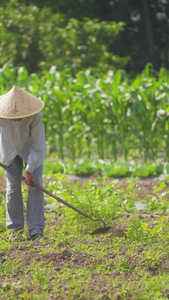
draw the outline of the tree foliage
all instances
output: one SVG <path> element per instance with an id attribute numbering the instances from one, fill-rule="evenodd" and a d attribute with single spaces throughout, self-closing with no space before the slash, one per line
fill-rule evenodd
<path id="1" fill-rule="evenodd" d="M 0 39 L 1 48 L 0 46 L 1 67 L 4 63 L 11 62 L 16 66 L 25 65 L 29 72 L 36 72 L 43 69 L 47 69 L 52 65 L 56 65 L 59 70 L 70 68 L 74 74 L 81 69 L 90 68 L 97 73 L 96 69 L 105 72 L 108 68 L 112 69 L 124 67 L 128 61 L 129 57 L 121 57 L 113 53 L 109 48 L 109 44 L 114 42 L 119 36 L 124 29 L 124 22 L 117 23 L 113 21 L 109 22 L 100 20 L 96 18 L 94 19 L 84 18 L 80 20 L 73 18 L 68 19 L 65 15 L 58 13 L 53 13 L 51 9 L 46 7 L 40 9 L 34 5 L 27 6 L 23 4 L 18 5 L 18 0 L 10 0 L 3 9 L 1 6 L 0 21 L 1 30 Z"/>
<path id="2" fill-rule="evenodd" d="M 44 0 L 1 0 L 0 21 L 0 44 L 1 66 L 6 62 L 11 61 L 16 65 L 25 64 L 29 72 L 35 72 L 56 63 L 58 69 L 71 68 L 74 73 L 83 68 L 90 67 L 94 70 L 106 70 L 108 65 L 111 69 L 124 67 L 127 71 L 137 73 L 142 71 L 147 63 L 151 62 L 157 71 L 162 67 L 169 68 L 169 45 L 168 41 L 169 5 L 169 0 L 141 0 L 139 1 L 131 0 Z"/>
<path id="3" fill-rule="evenodd" d="M 109 47 L 110 51 L 117 55 L 124 56 L 130 56 L 130 59 L 126 69 L 129 71 L 139 72 L 143 70 L 146 63 L 151 62 L 156 70 L 158 70 L 162 67 L 169 68 L 169 44 L 168 39 L 169 31 L 168 27 L 169 21 L 169 0 L 142 0 L 138 1 L 132 0 L 56 0 L 44 0 L 43 2 L 39 0 L 32 0 L 33 3 L 42 8 L 43 6 L 51 7 L 52 11 L 62 13 L 68 18 L 75 18 L 80 20 L 86 17 L 93 19 L 98 18 L 102 21 L 107 21 L 123 22 L 126 24 L 125 29 L 116 41 L 116 43 L 109 41 Z M 23 0 L 19 0 L 28 4 L 32 1 Z"/>

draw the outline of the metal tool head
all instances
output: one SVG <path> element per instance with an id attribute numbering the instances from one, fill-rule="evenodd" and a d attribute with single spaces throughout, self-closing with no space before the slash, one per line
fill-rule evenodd
<path id="1" fill-rule="evenodd" d="M 109 231 L 111 227 L 104 227 L 102 228 L 98 228 L 94 230 L 91 234 L 91 235 L 100 234 L 105 234 Z"/>

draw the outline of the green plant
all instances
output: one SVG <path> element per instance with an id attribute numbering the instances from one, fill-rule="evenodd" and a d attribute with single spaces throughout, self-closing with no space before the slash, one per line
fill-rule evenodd
<path id="1" fill-rule="evenodd" d="M 130 225 L 127 226 L 127 229 L 126 234 L 129 240 L 134 243 L 141 242 L 146 242 L 150 233 L 150 229 L 148 227 L 148 223 L 142 221 L 136 216 L 130 221 Z"/>
<path id="2" fill-rule="evenodd" d="M 44 180 L 44 185 L 64 199 L 88 213 L 95 218 L 102 217 L 111 228 L 107 235 L 89 235 L 92 230 L 104 224 L 93 222 L 57 202 L 54 209 L 45 212 L 46 224 L 45 233 L 46 239 L 39 241 L 31 241 L 26 239 L 18 241 L 8 241 L 8 232 L 0 232 L 0 293 L 2 299 L 20 299 L 45 300 L 51 297 L 61 299 L 103 299 L 107 297 L 111 299 L 121 298 L 125 299 L 153 299 L 166 298 L 168 294 L 168 277 L 169 229 L 168 216 L 159 216 L 153 219 L 151 214 L 145 215 L 146 219 L 142 219 L 147 208 L 140 217 L 133 215 L 137 212 L 131 202 L 133 190 L 137 188 L 138 180 L 134 178 L 127 178 L 128 187 L 126 190 L 119 188 L 120 180 L 112 180 L 99 177 L 95 181 L 73 182 L 68 181 L 65 174 L 55 173 L 51 174 L 50 169 L 46 168 Z M 162 198 L 154 207 L 153 214 L 159 214 L 163 209 L 164 202 Z M 5 195 L 0 202 L 0 209 L 3 222 L 5 222 L 5 210 L 4 203 Z M 46 197 L 45 202 L 51 203 L 50 197 Z M 165 185 L 160 185 L 158 191 L 159 193 Z M 22 192 L 26 194 L 26 188 Z"/>
<path id="3" fill-rule="evenodd" d="M 113 176 L 117 174 L 121 176 L 134 172 L 134 176 L 156 176 L 167 170 L 166 162 L 162 163 L 158 163 L 158 156 L 164 154 L 164 161 L 168 159 L 168 97 L 169 93 L 168 84 L 168 80 L 166 74 L 160 70 L 157 75 L 150 71 L 150 65 L 147 65 L 143 73 L 132 79 L 122 70 L 118 70 L 114 73 L 111 69 L 105 73 L 101 72 L 98 77 L 92 74 L 90 69 L 86 70 L 82 70 L 73 75 L 69 69 L 58 71 L 55 65 L 39 74 L 29 74 L 25 66 L 18 68 L 13 67 L 11 64 L 5 64 L 0 71 L 0 90 L 1 94 L 6 93 L 11 87 L 11 85 L 17 85 L 25 88 L 30 92 L 43 100 L 45 105 L 43 111 L 43 121 L 45 125 L 47 144 L 47 154 L 56 153 L 56 157 L 60 163 L 64 161 L 72 161 L 76 162 L 80 159 L 88 158 L 97 161 L 101 159 L 106 162 L 111 160 L 110 164 L 105 163 L 102 165 L 109 176 Z M 133 171 L 130 164 L 132 157 L 136 162 L 141 159 L 142 165 Z M 126 161 L 122 165 L 120 161 Z"/>

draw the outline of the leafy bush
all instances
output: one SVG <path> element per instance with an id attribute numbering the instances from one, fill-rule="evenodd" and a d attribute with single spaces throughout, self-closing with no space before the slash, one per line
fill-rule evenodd
<path id="1" fill-rule="evenodd" d="M 162 164 L 156 165 L 155 165 L 148 163 L 149 164 L 145 164 L 139 167 L 136 167 L 135 170 L 133 170 L 132 174 L 137 177 L 148 177 L 162 174 L 163 172 L 163 168 Z"/>
<path id="2" fill-rule="evenodd" d="M 131 175 L 130 168 L 130 166 L 128 164 L 124 163 L 116 163 L 112 164 L 106 165 L 102 168 L 102 173 L 107 175 L 109 177 L 122 177 Z"/>
<path id="3" fill-rule="evenodd" d="M 63 173 L 64 171 L 64 166 L 60 163 L 56 161 L 51 161 L 47 160 L 49 161 L 44 161 L 44 172 L 50 174 L 59 173 Z"/>

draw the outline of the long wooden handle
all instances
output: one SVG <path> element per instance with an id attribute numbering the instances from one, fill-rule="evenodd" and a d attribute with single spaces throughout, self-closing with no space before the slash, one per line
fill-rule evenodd
<path id="1" fill-rule="evenodd" d="M 60 198 L 57 196 L 56 196 L 49 191 L 38 185 L 37 183 L 33 182 L 32 183 L 33 187 L 34 186 L 43 192 L 52 197 L 60 202 L 65 205 L 82 215 L 92 220 L 93 221 L 98 221 L 103 222 L 104 226 L 105 227 L 106 227 L 105 222 L 101 219 L 94 219 L 90 216 L 79 209 L 68 203 L 64 200 Z M 5 165 L 1 163 L 0 162 L 0 166 L 14 175 L 18 177 L 22 180 L 25 180 L 25 177 L 21 175 L 15 171 Z"/>

